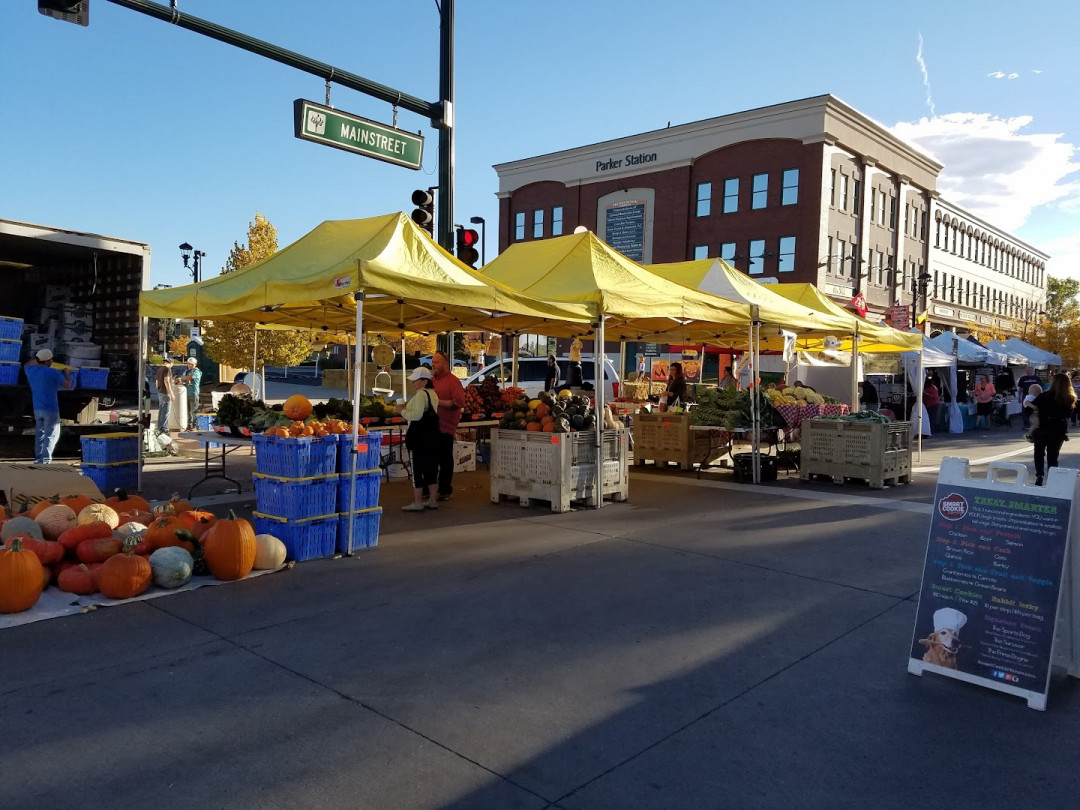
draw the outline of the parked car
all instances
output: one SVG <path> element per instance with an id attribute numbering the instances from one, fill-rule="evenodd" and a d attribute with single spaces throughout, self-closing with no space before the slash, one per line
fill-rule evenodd
<path id="1" fill-rule="evenodd" d="M 419 358 L 420 366 L 430 369 L 433 355 L 426 355 Z M 467 368 L 467 363 L 459 359 L 455 359 L 453 363 L 454 367 L 460 367 Z"/>
<path id="2" fill-rule="evenodd" d="M 538 357 L 518 358 L 518 384 L 530 397 L 534 397 L 543 390 L 547 369 L 547 357 Z M 605 400 L 610 401 L 617 397 L 619 392 L 619 378 L 614 363 L 609 359 L 605 358 L 604 368 Z M 466 379 L 464 385 L 479 384 L 488 376 L 499 378 L 500 365 L 497 361 L 486 366 Z M 582 375 L 584 383 L 593 384 L 595 368 L 593 356 L 582 354 Z M 556 359 L 560 369 L 560 387 L 566 387 L 568 380 L 570 361 L 566 354 Z M 505 359 L 502 368 L 507 381 L 512 378 L 511 359 Z"/>

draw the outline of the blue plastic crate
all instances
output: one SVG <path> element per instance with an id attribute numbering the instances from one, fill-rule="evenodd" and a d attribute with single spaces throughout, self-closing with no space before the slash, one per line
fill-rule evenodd
<path id="1" fill-rule="evenodd" d="M 18 362 L 20 358 L 22 343 L 21 339 L 0 339 L 0 361 L 5 362 Z"/>
<path id="2" fill-rule="evenodd" d="M 269 516 L 292 519 L 301 519 L 328 515 L 337 511 L 337 475 L 293 479 L 268 476 L 254 472 L 253 476 L 257 511 Z"/>
<path id="3" fill-rule="evenodd" d="M 255 433 L 252 438 L 256 453 L 256 466 L 258 473 L 285 478 L 303 478 L 333 474 L 336 470 L 338 443 L 336 436 L 284 438 Z"/>
<path id="4" fill-rule="evenodd" d="M 0 340 L 20 340 L 22 336 L 24 324 L 22 319 L 0 316 Z"/>
<path id="5" fill-rule="evenodd" d="M 375 508 L 357 511 L 352 513 L 354 535 L 352 542 L 352 551 L 376 546 L 378 542 L 382 511 L 381 506 Z M 349 514 L 343 513 L 338 516 L 339 522 L 337 545 L 337 552 L 342 553 L 348 553 L 349 535 Z"/>
<path id="6" fill-rule="evenodd" d="M 0 385 L 13 385 L 17 384 L 21 365 L 17 362 L 0 362 Z"/>
<path id="7" fill-rule="evenodd" d="M 196 426 L 199 431 L 213 431 L 212 423 L 214 418 L 214 414 L 196 414 Z M 200 447 L 218 448 L 223 444 L 216 442 L 199 442 Z"/>
<path id="8" fill-rule="evenodd" d="M 87 464 L 110 464 L 137 461 L 139 456 L 139 439 L 138 434 L 130 433 L 109 433 L 92 435 L 81 437 L 82 455 L 82 461 Z"/>
<path id="9" fill-rule="evenodd" d="M 382 431 L 371 431 L 366 435 L 358 436 L 356 466 L 357 471 L 371 470 L 380 466 Z M 348 473 L 352 471 L 352 436 L 351 432 L 347 434 L 337 434 L 339 444 L 338 473 Z"/>
<path id="10" fill-rule="evenodd" d="M 138 486 L 138 471 L 139 465 L 137 461 L 114 464 L 81 464 L 81 473 L 92 480 L 102 492 L 108 492 L 114 489 L 132 489 Z"/>
<path id="11" fill-rule="evenodd" d="M 300 561 L 332 556 L 335 552 L 339 525 L 338 517 L 334 515 L 298 520 L 281 519 L 254 511 L 253 516 L 254 529 L 257 534 L 271 534 L 283 542 L 286 547 L 288 559 Z"/>
<path id="12" fill-rule="evenodd" d="M 109 368 L 83 366 L 79 369 L 78 382 L 78 387 L 82 389 L 94 389 L 103 390 L 107 388 Z"/>
<path id="13" fill-rule="evenodd" d="M 380 468 L 356 473 L 355 497 L 350 509 L 349 500 L 353 476 L 349 474 L 342 474 L 338 476 L 337 491 L 337 511 L 341 512 L 368 509 L 378 506 L 382 472 Z"/>

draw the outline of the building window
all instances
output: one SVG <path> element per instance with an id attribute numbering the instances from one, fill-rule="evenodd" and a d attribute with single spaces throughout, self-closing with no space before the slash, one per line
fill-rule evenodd
<path id="1" fill-rule="evenodd" d="M 736 248 L 736 243 L 732 242 L 726 242 L 721 244 L 720 251 L 720 258 L 728 264 L 734 266 L 735 262 Z"/>
<path id="2" fill-rule="evenodd" d="M 834 238 L 830 235 L 827 240 L 826 273 L 831 274 L 834 268 L 834 257 L 833 253 L 834 247 Z"/>
<path id="3" fill-rule="evenodd" d="M 884 287 L 885 281 L 885 258 L 883 252 L 879 251 L 877 253 L 877 284 Z"/>
<path id="4" fill-rule="evenodd" d="M 846 250 L 847 244 L 845 240 L 838 240 L 837 262 L 836 273 L 839 277 L 844 277 L 844 262 L 846 258 Z"/>
<path id="5" fill-rule="evenodd" d="M 849 202 L 849 177 L 841 172 L 840 177 L 840 197 L 839 206 L 840 210 L 847 211 Z"/>
<path id="6" fill-rule="evenodd" d="M 517 212 L 515 215 L 515 241 L 523 241 L 525 238 L 525 212 Z"/>
<path id="7" fill-rule="evenodd" d="M 857 178 L 853 178 L 852 184 L 853 188 L 852 203 L 852 214 L 857 217 L 862 216 L 861 205 L 861 181 Z"/>
<path id="8" fill-rule="evenodd" d="M 749 275 L 761 275 L 764 271 L 764 263 L 765 239 L 756 239 L 749 242 Z"/>
<path id="9" fill-rule="evenodd" d="M 753 176 L 752 187 L 753 192 L 752 197 L 752 209 L 764 209 L 767 204 L 768 180 L 768 174 L 757 174 Z"/>
<path id="10" fill-rule="evenodd" d="M 697 184 L 696 217 L 702 217 L 709 216 L 711 212 L 711 182 L 705 182 Z"/>
<path id="11" fill-rule="evenodd" d="M 779 247 L 778 272 L 792 272 L 795 268 L 795 260 L 796 236 L 786 236 L 779 239 Z"/>
<path id="12" fill-rule="evenodd" d="M 563 234 L 563 206 L 557 206 L 552 208 L 552 236 L 558 236 Z"/>
<path id="13" fill-rule="evenodd" d="M 738 211 L 739 178 L 729 178 L 724 181 L 724 192 L 723 213 L 733 213 Z"/>
<path id="14" fill-rule="evenodd" d="M 879 200 L 878 223 L 882 226 L 884 226 L 886 221 L 886 212 L 887 196 L 883 190 L 879 192 Z"/>
<path id="15" fill-rule="evenodd" d="M 830 206 L 835 208 L 836 204 L 837 178 L 837 170 L 832 168 L 831 173 L 830 198 Z"/>
<path id="16" fill-rule="evenodd" d="M 543 238 L 544 234 L 544 213 L 543 209 L 534 210 L 533 237 L 535 239 Z"/>
<path id="17" fill-rule="evenodd" d="M 799 169 L 789 169 L 782 172 L 782 206 L 798 204 Z"/>
<path id="18" fill-rule="evenodd" d="M 708 245 L 696 245 L 693 250 L 693 259 L 695 260 L 708 259 Z"/>
<path id="19" fill-rule="evenodd" d="M 872 223 L 874 221 L 877 201 L 877 189 L 872 186 L 871 191 L 869 210 L 869 218 Z"/>

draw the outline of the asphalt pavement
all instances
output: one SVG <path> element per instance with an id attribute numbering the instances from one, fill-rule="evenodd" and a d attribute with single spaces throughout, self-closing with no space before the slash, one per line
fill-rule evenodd
<path id="1" fill-rule="evenodd" d="M 1080 690 L 1073 678 L 1052 678 L 1047 712 L 1029 710 L 1023 700 L 929 674 L 917 678 L 906 672 L 937 467 L 944 456 L 968 457 L 979 474 L 990 459 L 1031 463 L 1031 448 L 1015 430 L 928 438 L 910 484 L 876 491 L 857 484 L 805 483 L 784 472 L 774 484 L 740 485 L 727 470 L 703 475 L 648 467 L 632 472 L 629 502 L 553 515 L 544 505 L 490 504 L 484 471 L 457 476 L 454 497 L 436 512 L 401 514 L 409 486 L 400 480 L 383 485 L 384 529 L 378 546 L 353 557 L 307 562 L 270 576 L 13 628 L 0 635 L 0 808 L 536 808 L 1076 808 L 1080 791 Z M 191 458 L 148 463 L 144 488 L 155 498 L 182 491 L 201 475 L 201 462 Z M 228 457 L 246 490 L 236 496 L 207 481 L 201 504 L 250 511 L 252 458 L 245 448 Z M 1065 445 L 1062 466 L 1080 465 L 1080 440 Z"/>

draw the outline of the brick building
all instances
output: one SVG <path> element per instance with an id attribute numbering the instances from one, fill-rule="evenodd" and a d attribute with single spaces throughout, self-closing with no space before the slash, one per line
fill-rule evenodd
<path id="1" fill-rule="evenodd" d="M 810 282 L 845 306 L 861 293 L 873 317 L 896 314 L 899 320 L 926 311 L 932 328 L 967 329 L 969 310 L 934 304 L 959 286 L 968 307 L 1001 306 L 1001 314 L 992 316 L 995 327 L 1012 327 L 1009 312 L 1021 311 L 1017 301 L 1042 308 L 1046 255 L 939 199 L 935 183 L 943 166 L 835 97 L 825 95 L 680 125 L 494 166 L 499 178 L 499 245 L 561 235 L 583 225 L 633 259 L 649 264 L 719 256 L 763 283 Z M 943 244 L 942 227 L 958 236 L 959 254 Z"/>

